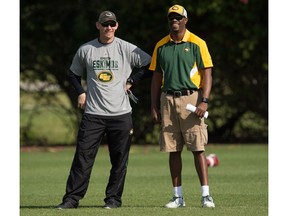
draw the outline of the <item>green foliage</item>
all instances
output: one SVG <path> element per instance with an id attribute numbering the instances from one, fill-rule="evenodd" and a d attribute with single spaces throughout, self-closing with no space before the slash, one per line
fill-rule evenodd
<path id="1" fill-rule="evenodd" d="M 66 95 L 59 93 L 55 95 L 47 93 L 38 98 L 38 94 L 34 95 L 34 97 L 31 97 L 31 93 L 29 94 L 22 92 L 20 100 L 21 109 L 20 110 L 21 114 L 20 119 L 20 145 L 64 145 L 75 144 L 75 139 L 77 130 L 76 125 L 77 119 L 73 113 L 71 113 L 71 107 L 68 99 Z"/>
<path id="2" fill-rule="evenodd" d="M 213 168 L 209 168 L 209 179 L 210 191 L 215 201 L 216 206 L 214 210 L 201 208 L 200 203 L 201 192 L 191 152 L 183 151 L 183 168 L 182 173 L 183 193 L 187 207 L 173 210 L 162 207 L 171 198 L 173 190 L 171 183 L 168 165 L 168 154 L 160 153 L 158 147 L 148 146 L 132 146 L 130 156 L 128 170 L 123 197 L 123 208 L 108 211 L 102 208 L 110 169 L 109 154 L 106 146 L 100 147 L 91 176 L 88 192 L 80 202 L 79 208 L 75 210 L 66 210 L 60 211 L 53 208 L 60 203 L 65 191 L 65 186 L 74 153 L 74 148 L 65 148 L 59 149 L 43 148 L 47 151 L 21 152 L 20 159 L 20 216 L 59 215 L 140 215 L 151 215 L 155 216 L 166 215 L 204 215 L 239 216 L 246 215 L 261 216 L 268 215 L 268 145 L 209 145 L 206 153 L 216 153 L 220 160 L 220 166 Z"/>
<path id="3" fill-rule="evenodd" d="M 210 116 L 208 120 L 210 137 L 210 142 L 268 142 L 268 5 L 268 1 L 262 0 L 240 0 L 226 1 L 222 0 L 168 1 L 163 0 L 127 1 L 108 0 L 104 2 L 100 1 L 80 0 L 46 1 L 25 0 L 20 2 L 20 35 L 21 81 L 31 82 L 44 81 L 50 84 L 57 84 L 68 97 L 76 119 L 79 119 L 79 114 L 76 109 L 76 94 L 67 83 L 67 72 L 75 52 L 81 44 L 98 36 L 95 23 L 100 12 L 104 10 L 111 10 L 116 13 L 120 26 L 117 32 L 117 36 L 135 44 L 151 54 L 157 41 L 169 33 L 166 16 L 167 10 L 170 6 L 176 3 L 181 4 L 187 8 L 189 21 L 187 27 L 192 32 L 206 40 L 214 64 L 213 73 L 213 85 L 209 108 Z M 153 126 L 149 119 L 150 113 L 150 81 L 145 81 L 133 89 L 141 100 L 140 104 L 133 106 L 134 110 L 135 142 L 144 143 L 150 142 L 157 143 L 158 128 Z M 254 120 L 247 121 L 247 115 Z"/>

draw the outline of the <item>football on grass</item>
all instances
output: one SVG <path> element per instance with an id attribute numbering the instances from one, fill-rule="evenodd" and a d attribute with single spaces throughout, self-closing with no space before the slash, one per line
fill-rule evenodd
<path id="1" fill-rule="evenodd" d="M 208 167 L 214 167 L 219 165 L 219 160 L 217 155 L 215 154 L 209 154 L 206 158 Z"/>

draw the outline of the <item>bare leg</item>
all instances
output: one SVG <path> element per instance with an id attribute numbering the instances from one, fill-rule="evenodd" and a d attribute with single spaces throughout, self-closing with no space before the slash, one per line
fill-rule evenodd
<path id="1" fill-rule="evenodd" d="M 208 185 L 208 169 L 207 162 L 204 150 L 199 152 L 193 152 L 194 158 L 195 166 L 199 179 L 201 186 L 206 185 Z"/>
<path id="2" fill-rule="evenodd" d="M 176 187 L 181 186 L 182 182 L 181 177 L 182 168 L 182 164 L 181 151 L 177 152 L 171 152 L 169 156 L 169 161 L 170 171 L 173 187 Z M 205 161 L 206 163 L 206 160 Z"/>

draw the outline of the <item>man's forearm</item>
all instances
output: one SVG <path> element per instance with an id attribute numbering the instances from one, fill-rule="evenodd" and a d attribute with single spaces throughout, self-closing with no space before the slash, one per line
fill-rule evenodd
<path id="1" fill-rule="evenodd" d="M 149 64 L 147 65 L 142 67 L 138 69 L 136 69 L 137 72 L 132 73 L 130 77 L 129 77 L 127 81 L 129 82 L 133 85 L 137 84 L 138 83 L 142 80 L 147 78 L 151 78 L 153 74 L 150 70 L 149 72 Z"/>
<path id="2" fill-rule="evenodd" d="M 70 70 L 69 69 L 68 79 L 70 83 L 75 89 L 77 93 L 77 95 L 79 95 L 85 92 L 81 84 L 81 77 L 76 75 L 77 74 L 75 74 Z"/>
<path id="3" fill-rule="evenodd" d="M 161 88 L 162 80 L 163 76 L 162 73 L 159 73 L 155 71 L 153 74 L 151 85 L 151 108 L 159 108 L 160 106 L 159 101 L 160 103 Z"/>
<path id="4" fill-rule="evenodd" d="M 205 68 L 203 72 L 204 72 L 203 79 L 202 87 L 203 93 L 203 98 L 209 98 L 211 92 L 212 84 L 212 69 L 210 68 Z"/>

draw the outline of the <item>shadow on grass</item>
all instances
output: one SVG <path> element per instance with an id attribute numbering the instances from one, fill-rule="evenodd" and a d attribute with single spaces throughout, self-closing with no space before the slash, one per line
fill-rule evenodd
<path id="1" fill-rule="evenodd" d="M 33 205 L 29 206 L 30 205 L 26 206 L 20 206 L 20 209 L 52 209 L 59 210 L 56 207 L 58 206 L 53 206 L 49 205 L 45 206 L 31 206 Z M 117 209 L 130 208 L 143 208 L 147 207 L 152 208 L 164 208 L 164 206 L 123 206 Z M 77 209 L 92 208 L 98 208 L 105 209 L 103 205 L 80 205 L 82 206 L 78 206 Z M 70 208 L 73 209 L 75 208 Z"/>
<path id="2" fill-rule="evenodd" d="M 57 211 L 57 205 L 53 206 L 49 205 L 45 206 L 31 206 L 33 205 L 29 206 L 30 205 L 26 206 L 20 206 L 20 209 L 56 209 Z M 103 204 L 102 206 L 98 205 L 86 205 L 84 206 L 78 206 L 77 210 L 78 209 L 85 208 L 103 208 Z"/>

